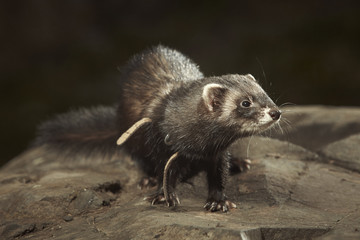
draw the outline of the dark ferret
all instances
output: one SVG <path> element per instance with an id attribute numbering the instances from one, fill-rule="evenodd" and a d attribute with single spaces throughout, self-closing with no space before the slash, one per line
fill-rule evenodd
<path id="1" fill-rule="evenodd" d="M 161 46 L 156 46 L 133 57 L 123 69 L 120 81 L 120 99 L 117 107 L 100 107 L 89 109 L 83 109 L 58 116 L 53 120 L 43 123 L 39 129 L 35 145 L 46 146 L 49 151 L 70 152 L 113 154 L 120 148 L 116 143 L 126 149 L 140 165 L 149 178 L 156 178 L 158 182 L 158 191 L 147 198 L 152 204 L 165 203 L 169 206 L 174 206 L 180 203 L 175 191 L 177 180 L 185 181 L 202 171 L 206 171 L 208 184 L 208 197 L 204 208 L 211 211 L 226 211 L 237 206 L 224 195 L 224 188 L 228 176 L 231 157 L 226 149 L 237 139 L 255 134 L 269 128 L 279 121 L 281 112 L 256 81 L 252 75 L 239 75 L 235 74 L 211 77 L 204 77 L 196 64 L 178 51 Z"/>

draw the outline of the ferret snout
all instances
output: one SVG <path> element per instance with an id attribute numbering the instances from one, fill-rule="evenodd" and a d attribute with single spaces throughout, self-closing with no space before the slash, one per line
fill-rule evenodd
<path id="1" fill-rule="evenodd" d="M 270 117 L 274 120 L 278 120 L 279 119 L 281 115 L 281 111 L 277 109 L 273 109 L 269 111 L 269 113 Z"/>

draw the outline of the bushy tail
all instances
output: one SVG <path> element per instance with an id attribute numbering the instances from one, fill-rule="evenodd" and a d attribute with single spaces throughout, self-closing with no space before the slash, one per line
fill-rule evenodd
<path id="1" fill-rule="evenodd" d="M 58 115 L 53 119 L 43 123 L 38 127 L 37 137 L 33 143 L 33 147 L 41 146 L 45 146 L 51 151 L 69 155 L 80 154 L 85 154 L 87 157 L 94 154 L 111 155 L 120 149 L 116 146 L 116 141 L 119 136 L 116 124 L 116 107 L 105 107 L 101 106 L 87 109 L 83 108 L 63 114 Z"/>

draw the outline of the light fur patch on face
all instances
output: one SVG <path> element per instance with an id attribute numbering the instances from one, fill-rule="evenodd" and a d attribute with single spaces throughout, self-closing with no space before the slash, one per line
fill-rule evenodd
<path id="1" fill-rule="evenodd" d="M 260 126 L 261 125 L 267 124 L 273 121 L 273 120 L 270 115 L 269 113 L 271 109 L 268 107 L 264 108 L 262 110 L 261 116 L 262 116 L 259 120 L 258 122 Z"/>
<path id="2" fill-rule="evenodd" d="M 260 132 L 268 128 L 276 122 L 271 118 L 271 117 L 269 113 L 272 110 L 268 107 L 261 109 L 260 117 L 257 122 L 251 121 L 245 122 L 242 126 L 242 131 L 246 133 L 255 133 Z"/>
<path id="3" fill-rule="evenodd" d="M 228 91 L 228 92 L 225 98 L 222 109 L 223 109 L 222 113 L 220 117 L 221 120 L 226 120 L 230 118 L 233 111 L 237 108 L 236 101 L 237 97 L 236 92 L 232 91 Z"/>

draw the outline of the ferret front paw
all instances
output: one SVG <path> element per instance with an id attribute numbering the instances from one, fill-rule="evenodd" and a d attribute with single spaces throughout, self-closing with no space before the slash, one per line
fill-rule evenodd
<path id="1" fill-rule="evenodd" d="M 234 208 L 236 208 L 236 204 L 228 200 L 218 200 L 220 201 L 212 200 L 208 200 L 206 204 L 204 206 L 205 209 L 212 212 L 218 211 L 227 212 L 231 209 Z"/>
<path id="2" fill-rule="evenodd" d="M 176 193 L 175 192 L 169 193 L 169 198 L 167 202 L 163 192 L 161 193 L 156 193 L 147 197 L 144 198 L 144 200 L 148 201 L 153 205 L 158 204 L 162 204 L 166 203 L 169 207 L 173 206 L 180 205 L 180 201 Z"/>

